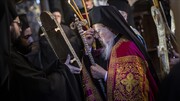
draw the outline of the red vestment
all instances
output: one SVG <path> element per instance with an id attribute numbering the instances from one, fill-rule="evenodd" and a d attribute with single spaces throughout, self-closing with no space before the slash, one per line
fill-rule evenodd
<path id="1" fill-rule="evenodd" d="M 157 93 L 158 88 L 151 74 L 150 73 L 147 62 L 142 54 L 135 44 L 131 41 L 124 38 L 121 38 L 113 47 L 111 53 L 109 65 L 108 69 L 107 88 L 107 101 L 153 101 L 154 99 L 154 94 Z"/>

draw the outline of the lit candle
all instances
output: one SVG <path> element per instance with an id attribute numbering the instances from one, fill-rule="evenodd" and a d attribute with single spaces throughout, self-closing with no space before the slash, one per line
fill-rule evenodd
<path id="1" fill-rule="evenodd" d="M 68 2 L 71 7 L 80 19 L 81 20 L 83 20 L 79 13 L 77 11 L 74 7 L 70 2 L 70 0 L 68 0 Z"/>
<path id="2" fill-rule="evenodd" d="M 88 22 L 89 28 L 90 26 L 90 22 L 87 10 L 84 0 L 82 0 L 83 5 L 85 10 L 86 17 Z"/>

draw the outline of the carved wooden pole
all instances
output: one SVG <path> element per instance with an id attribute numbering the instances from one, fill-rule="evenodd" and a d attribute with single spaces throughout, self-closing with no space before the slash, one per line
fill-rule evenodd
<path id="1" fill-rule="evenodd" d="M 172 10 L 173 10 L 175 22 L 176 29 L 175 30 L 175 34 L 176 38 L 180 38 L 180 19 L 179 21 L 180 15 L 180 8 L 179 3 L 180 5 L 180 0 L 170 0 L 170 5 Z M 179 47 L 180 43 L 180 40 L 177 40 L 178 45 L 178 49 L 180 53 L 180 45 Z"/>

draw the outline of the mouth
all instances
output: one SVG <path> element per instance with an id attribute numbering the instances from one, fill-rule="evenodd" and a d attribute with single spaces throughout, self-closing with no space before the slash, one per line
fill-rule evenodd
<path id="1" fill-rule="evenodd" d="M 33 47 L 33 42 L 32 42 L 26 47 L 31 48 Z"/>

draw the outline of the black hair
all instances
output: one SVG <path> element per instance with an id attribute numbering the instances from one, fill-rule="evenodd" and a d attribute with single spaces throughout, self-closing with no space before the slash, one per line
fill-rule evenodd
<path id="1" fill-rule="evenodd" d="M 55 12 L 59 12 L 61 15 L 61 12 L 59 8 L 52 8 L 51 11 L 51 13 Z"/>

